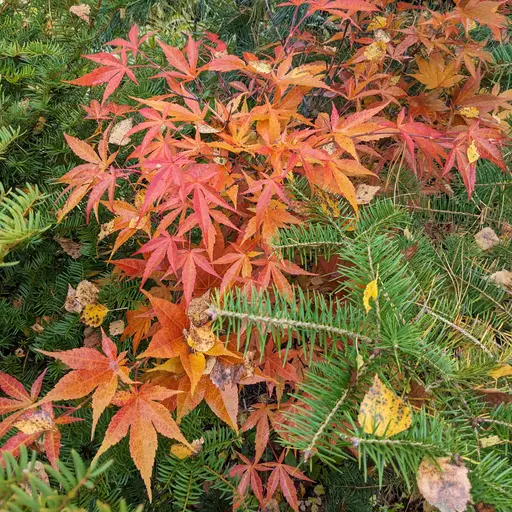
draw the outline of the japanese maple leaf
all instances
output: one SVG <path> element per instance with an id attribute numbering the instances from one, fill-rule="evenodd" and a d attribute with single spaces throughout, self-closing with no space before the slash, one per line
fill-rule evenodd
<path id="1" fill-rule="evenodd" d="M 140 342 L 148 334 L 151 324 L 151 319 L 152 315 L 149 313 L 150 307 L 141 305 L 135 310 L 130 310 L 126 312 L 126 316 L 127 324 L 121 337 L 121 341 L 124 341 L 128 336 L 132 336 L 132 341 L 133 353 L 136 353 Z"/>
<path id="2" fill-rule="evenodd" d="M 230 206 L 226 201 L 221 198 L 219 193 L 206 184 L 210 179 L 216 175 L 216 169 L 210 169 L 198 177 L 188 177 L 189 181 L 185 186 L 184 191 L 184 195 L 193 194 L 192 205 L 195 214 L 188 216 L 186 220 L 181 224 L 178 235 L 182 235 L 188 232 L 196 225 L 200 227 L 208 254 L 212 256 L 216 235 L 212 220 L 238 231 L 238 229 L 221 210 L 214 209 L 217 205 L 228 211 L 236 213 L 236 210 Z"/>
<path id="3" fill-rule="evenodd" d="M 127 56 L 126 51 L 123 50 L 120 54 L 119 58 L 113 54 L 102 52 L 92 55 L 82 56 L 96 63 L 101 64 L 101 66 L 89 73 L 77 79 L 65 82 L 72 84 L 82 86 L 95 86 L 103 83 L 107 83 L 102 100 L 103 104 L 108 98 L 117 88 L 126 74 L 134 83 L 138 85 L 137 80 L 132 70 L 128 65 Z"/>
<path id="4" fill-rule="evenodd" d="M 11 398 L 4 397 L 0 397 L 0 415 L 11 414 L 0 423 L 0 438 L 2 438 L 26 409 L 31 407 L 36 402 L 39 395 L 46 370 L 34 381 L 31 387 L 30 394 L 26 391 L 24 387 L 17 379 L 0 371 L 0 389 Z"/>
<path id="5" fill-rule="evenodd" d="M 267 483 L 267 494 L 266 499 L 267 501 L 273 497 L 279 486 L 287 502 L 295 512 L 299 511 L 297 495 L 295 486 L 291 477 L 305 481 L 312 482 L 314 481 L 304 475 L 298 468 L 284 464 L 285 451 L 283 450 L 279 458 L 278 462 L 264 463 L 263 466 L 267 468 L 273 468 L 272 472 Z"/>
<path id="6" fill-rule="evenodd" d="M 165 43 L 158 39 L 157 42 L 162 49 L 169 64 L 179 71 L 165 71 L 155 76 L 162 77 L 178 78 L 184 81 L 189 81 L 193 80 L 197 77 L 198 73 L 197 65 L 198 61 L 198 50 L 200 43 L 195 41 L 189 36 L 189 38 L 185 49 L 186 59 L 182 52 L 182 51 Z"/>
<path id="7" fill-rule="evenodd" d="M 277 404 L 255 404 L 253 406 L 254 410 L 246 420 L 241 430 L 242 432 L 246 432 L 256 426 L 255 455 L 255 460 L 258 461 L 262 456 L 270 438 L 270 422 L 274 423 L 275 418 L 277 414 L 276 412 Z"/>
<path id="8" fill-rule="evenodd" d="M 501 107 L 506 109 L 510 109 L 509 101 L 506 97 L 498 94 L 481 93 L 481 74 L 478 70 L 475 76 L 469 79 L 462 88 L 455 88 L 452 101 L 458 112 L 462 109 L 467 108 L 472 110 L 476 109 L 476 117 L 492 120 L 490 113 L 496 108 Z"/>
<path id="9" fill-rule="evenodd" d="M 180 250 L 178 266 L 181 270 L 181 281 L 183 285 L 183 290 L 186 303 L 190 303 L 194 292 L 194 286 L 197 274 L 197 267 L 214 276 L 219 277 L 215 270 L 208 259 L 205 255 L 205 249 L 197 248 L 192 248 L 190 249 L 184 249 Z"/>
<path id="10" fill-rule="evenodd" d="M 436 140 L 442 137 L 443 134 L 429 125 L 406 118 L 404 109 L 397 115 L 396 122 L 390 121 L 383 121 L 382 126 L 391 128 L 394 132 L 396 130 L 400 135 L 400 141 L 402 141 L 408 153 L 410 165 L 415 173 L 417 169 L 416 148 L 420 148 L 424 154 L 432 158 L 440 165 L 442 165 L 441 159 L 445 159 L 445 153 L 441 146 Z"/>
<path id="11" fill-rule="evenodd" d="M 150 253 L 150 257 L 147 261 L 142 280 L 142 285 L 161 264 L 166 258 L 174 274 L 177 274 L 178 264 L 178 245 L 185 241 L 179 236 L 171 236 L 168 232 L 164 231 L 159 237 L 152 239 L 141 247 L 135 254 L 143 254 Z"/>
<path id="12" fill-rule="evenodd" d="M 130 370 L 126 365 L 125 352 L 117 353 L 117 348 L 110 338 L 102 331 L 102 349 L 104 354 L 95 349 L 85 347 L 66 351 L 56 352 L 38 351 L 48 356 L 58 359 L 70 367 L 72 371 L 60 379 L 52 390 L 42 399 L 41 403 L 59 400 L 69 400 L 83 397 L 94 391 L 92 398 L 93 419 L 91 437 L 93 437 L 96 425 L 102 413 L 110 403 L 117 389 L 119 379 L 126 384 L 134 384 L 129 377 Z"/>
<path id="13" fill-rule="evenodd" d="M 472 193 L 476 180 L 476 162 L 480 157 L 487 159 L 505 171 L 507 168 L 498 146 L 503 140 L 504 136 L 500 131 L 490 128 L 480 127 L 480 122 L 478 121 L 466 126 L 460 125 L 454 127 L 446 133 L 454 137 L 453 143 L 449 145 L 450 151 L 444 167 L 443 174 L 447 173 L 455 166 L 462 177 L 468 192 L 469 197 Z M 474 159 L 471 162 L 468 157 L 468 151 L 473 145 L 477 151 Z"/>
<path id="14" fill-rule="evenodd" d="M 101 202 L 103 205 L 115 215 L 111 231 L 112 233 L 119 232 L 113 246 L 111 256 L 138 231 L 144 231 L 149 238 L 151 235 L 151 225 L 149 215 L 141 213 L 140 208 L 125 201 L 119 200 Z"/>
<path id="15" fill-rule="evenodd" d="M 191 395 L 194 393 L 206 366 L 206 356 L 218 357 L 223 356 L 238 356 L 226 349 L 217 337 L 207 328 L 203 331 L 199 327 L 199 335 L 209 336 L 212 341 L 206 349 L 194 350 L 187 342 L 185 334 L 190 327 L 190 322 L 186 314 L 184 307 L 146 293 L 156 315 L 161 328 L 155 332 L 147 348 L 138 358 L 150 357 L 162 359 L 171 359 L 179 357 L 185 371 L 191 383 Z"/>
<path id="16" fill-rule="evenodd" d="M 190 446 L 188 442 L 181 433 L 169 411 L 161 402 L 176 394 L 176 391 L 146 383 L 142 386 L 132 388 L 130 392 L 124 391 L 118 392 L 112 400 L 113 404 L 122 408 L 114 415 L 105 434 L 103 441 L 94 459 L 96 460 L 111 447 L 115 445 L 130 432 L 129 444 L 131 456 L 137 468 L 140 472 L 147 489 L 150 501 L 152 499 L 151 484 L 151 476 L 157 448 L 157 432 L 165 436 Z"/>
<path id="17" fill-rule="evenodd" d="M 67 424 L 78 421 L 83 419 L 70 416 L 74 409 L 55 418 L 52 403 L 45 403 L 38 409 L 25 411 L 17 420 L 13 426 L 21 430 L 13 436 L 0 448 L 0 452 L 8 451 L 14 456 L 18 456 L 22 445 L 28 446 L 35 442 L 42 437 L 43 439 L 43 446 L 47 457 L 53 467 L 58 470 L 57 461 L 59 457 L 61 445 L 61 435 L 57 425 Z"/>
<path id="18" fill-rule="evenodd" d="M 359 158 L 355 146 L 355 142 L 359 140 L 369 140 L 381 138 L 378 134 L 373 136 L 371 135 L 380 129 L 380 125 L 375 122 L 370 122 L 373 118 L 387 106 L 387 103 L 379 106 L 351 114 L 342 119 L 333 104 L 331 115 L 329 120 L 327 114 L 318 116 L 317 125 L 321 128 L 328 129 L 328 134 L 332 136 L 339 147 L 351 155 L 355 160 L 359 162 Z"/>
<path id="19" fill-rule="evenodd" d="M 490 28 L 497 39 L 500 39 L 500 29 L 506 26 L 506 19 L 504 15 L 497 13 L 498 8 L 505 2 L 501 1 L 464 0 L 459 0 L 453 12 L 454 16 L 458 14 L 467 31 L 471 25 L 475 21 Z"/>
<path id="20" fill-rule="evenodd" d="M 148 39 L 154 34 L 154 32 L 150 32 L 146 34 L 139 39 L 138 35 L 139 29 L 137 25 L 133 25 L 130 30 L 128 36 L 128 40 L 117 38 L 104 44 L 108 45 L 120 47 L 122 49 L 132 52 L 133 57 L 136 58 L 139 51 L 139 47 Z M 119 50 L 116 50 L 116 53 L 119 53 Z"/>
<path id="21" fill-rule="evenodd" d="M 262 289 L 267 289 L 272 282 L 277 289 L 284 295 L 291 299 L 293 296 L 291 286 L 283 273 L 284 272 L 291 275 L 315 275 L 302 269 L 295 264 L 287 260 L 280 259 L 273 254 L 266 258 L 254 261 L 253 265 L 261 267 L 257 282 Z"/>
<path id="22" fill-rule="evenodd" d="M 325 73 L 326 67 L 325 63 L 320 62 L 308 64 L 304 64 L 298 67 L 292 68 L 292 60 L 293 56 L 289 55 L 277 68 L 276 71 L 271 73 L 271 78 L 276 84 L 278 91 L 282 94 L 289 86 L 298 86 L 312 88 L 317 88 L 330 89 L 322 80 Z"/>
<path id="23" fill-rule="evenodd" d="M 318 11 L 324 11 L 343 19 L 347 19 L 352 23 L 354 23 L 346 11 L 354 12 L 359 11 L 371 12 L 379 9 L 370 3 L 362 0 L 318 0 L 314 1 L 310 0 L 289 0 L 285 2 L 278 5 L 283 6 L 293 5 L 297 7 L 305 4 L 309 4 L 308 15 Z"/>
<path id="24" fill-rule="evenodd" d="M 228 288 L 239 279 L 247 279 L 251 277 L 252 271 L 252 260 L 264 253 L 254 250 L 255 243 L 244 244 L 240 245 L 232 243 L 228 252 L 213 262 L 216 265 L 225 265 L 229 267 L 221 273 L 223 277 L 220 288 L 221 292 Z"/>
<path id="25" fill-rule="evenodd" d="M 286 210 L 286 205 L 276 200 L 272 200 L 268 208 L 263 211 L 261 218 L 259 222 L 257 216 L 252 217 L 249 221 L 245 230 L 243 242 L 249 240 L 252 236 L 256 236 L 260 235 L 264 243 L 270 244 L 280 228 L 285 227 L 290 224 L 301 224 L 300 220 Z"/>
<path id="26" fill-rule="evenodd" d="M 264 506 L 265 500 L 263 493 L 263 487 L 260 475 L 257 473 L 272 470 L 263 464 L 259 464 L 256 459 L 252 462 L 246 457 L 240 453 L 237 452 L 238 457 L 242 460 L 243 464 L 239 464 L 230 469 L 230 477 L 242 477 L 237 488 L 239 495 L 238 500 L 235 500 L 234 509 L 239 508 L 243 502 L 243 498 L 246 496 L 249 486 L 254 495 L 258 500 L 261 506 Z"/>
<path id="27" fill-rule="evenodd" d="M 457 74 L 456 63 L 455 59 L 447 63 L 446 63 L 441 53 L 433 53 L 428 61 L 420 57 L 416 57 L 416 61 L 420 72 L 411 75 L 420 82 L 426 85 L 426 89 L 448 88 L 453 86 L 463 79 L 464 75 Z"/>
<path id="28" fill-rule="evenodd" d="M 113 168 L 110 172 L 106 172 L 110 165 L 116 159 L 117 151 L 108 156 L 107 151 L 108 144 L 105 138 L 100 141 L 97 152 L 87 143 L 67 134 L 64 134 L 66 141 L 73 152 L 87 163 L 76 166 L 59 179 L 60 183 L 69 185 L 61 194 L 71 191 L 64 205 L 58 212 L 59 221 L 81 201 L 88 192 L 92 191 L 86 210 L 87 220 L 92 208 L 96 207 L 103 193 L 108 189 L 110 198 L 112 202 L 117 178 L 123 174 Z"/>

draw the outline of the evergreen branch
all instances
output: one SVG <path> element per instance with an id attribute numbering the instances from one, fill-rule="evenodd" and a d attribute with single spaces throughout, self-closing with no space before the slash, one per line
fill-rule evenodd
<path id="1" fill-rule="evenodd" d="M 484 346 L 479 340 L 466 330 L 435 312 L 431 309 L 425 305 L 423 305 L 425 311 L 433 317 L 449 326 L 457 331 L 477 346 L 483 351 L 492 359 L 496 359 L 496 356 L 493 355 L 491 351 Z"/>
<path id="2" fill-rule="evenodd" d="M 281 328 L 291 327 L 291 328 L 325 332 L 331 334 L 336 334 L 342 336 L 348 336 L 354 339 L 358 339 L 370 343 L 375 344 L 376 340 L 362 334 L 335 327 L 331 325 L 314 323 L 282 318 L 276 318 L 268 316 L 262 316 L 222 309 L 218 309 L 212 305 L 211 311 L 215 316 L 229 318 L 234 318 L 239 320 L 251 322 L 265 326 L 270 325 L 277 326 Z"/>

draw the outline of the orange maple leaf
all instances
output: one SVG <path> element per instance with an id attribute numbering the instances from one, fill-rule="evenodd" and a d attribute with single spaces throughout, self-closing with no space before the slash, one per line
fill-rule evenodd
<path id="1" fill-rule="evenodd" d="M 94 459 L 96 460 L 111 447 L 116 444 L 130 432 L 130 454 L 143 479 L 147 489 L 150 501 L 152 499 L 151 484 L 151 477 L 157 446 L 157 431 L 164 436 L 174 439 L 192 448 L 180 431 L 167 408 L 159 402 L 164 401 L 178 392 L 159 386 L 155 386 L 147 383 L 138 388 L 134 388 L 129 392 L 118 392 L 111 402 L 122 408 L 113 417 L 105 434 L 104 439 Z"/>
<path id="2" fill-rule="evenodd" d="M 416 57 L 416 61 L 420 72 L 411 75 L 420 82 L 426 85 L 426 89 L 448 88 L 453 86 L 465 77 L 462 75 L 456 74 L 456 61 L 445 63 L 444 57 L 439 53 L 434 53 L 428 61 L 420 57 Z"/>
<path id="3" fill-rule="evenodd" d="M 73 370 L 60 379 L 55 386 L 39 403 L 46 403 L 51 401 L 76 399 L 86 396 L 95 389 L 92 400 L 93 417 L 91 439 L 94 435 L 95 427 L 102 413 L 110 403 L 117 390 L 119 379 L 126 384 L 134 384 L 129 377 L 129 369 L 125 365 L 125 352 L 121 352 L 118 356 L 116 346 L 108 336 L 102 331 L 102 348 L 105 355 L 95 349 L 85 347 L 66 351 L 50 352 L 39 350 L 42 354 L 59 359 Z"/>

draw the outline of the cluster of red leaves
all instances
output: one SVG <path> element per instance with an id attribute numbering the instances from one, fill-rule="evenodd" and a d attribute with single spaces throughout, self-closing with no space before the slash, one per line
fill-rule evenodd
<path id="1" fill-rule="evenodd" d="M 93 431 L 102 412 L 112 404 L 120 408 L 110 423 L 98 456 L 130 433 L 130 453 L 150 492 L 150 480 L 159 433 L 188 445 L 170 414 L 175 411 L 179 420 L 204 400 L 216 415 L 238 431 L 239 387 L 259 382 L 266 383 L 270 403 L 256 404 L 241 431 L 257 428 L 254 461 L 243 456 L 231 474 L 241 476 L 239 491 L 243 496 L 250 488 L 263 506 L 279 488 L 294 511 L 299 509 L 292 478 L 307 479 L 302 473 L 284 463 L 284 451 L 272 462 L 260 462 L 269 442 L 271 429 L 283 421 L 283 411 L 292 404 L 281 400 L 286 386 L 293 388 L 301 380 L 303 365 L 298 351 L 281 352 L 269 339 L 264 354 L 259 354 L 257 339 L 243 340 L 253 349 L 245 358 L 230 339 L 219 339 L 211 330 L 206 299 L 199 298 L 213 288 L 267 289 L 272 286 L 290 296 L 289 276 L 309 274 L 294 263 L 280 258 L 270 248 L 278 229 L 305 221 L 303 210 L 287 186 L 299 176 L 305 177 L 313 190 L 341 195 L 357 210 L 355 189 L 350 177 L 377 176 L 385 168 L 403 164 L 439 189 L 456 168 L 471 195 L 476 179 L 476 162 L 482 157 L 505 169 L 500 147 L 505 140 L 503 119 L 510 111 L 511 91 L 481 90 L 481 79 L 490 54 L 469 36 L 474 24 L 486 25 L 500 39 L 505 23 L 500 1 L 459 0 L 450 12 L 433 12 L 420 5 L 381 0 L 291 0 L 281 5 L 296 7 L 292 26 L 285 39 L 260 56 L 245 52 L 242 58 L 228 53 L 226 45 L 212 33 L 195 42 L 190 36 L 183 51 L 156 38 L 163 59 L 148 56 L 145 50 L 150 34 L 140 37 L 135 25 L 127 38 L 108 42 L 110 50 L 86 57 L 100 67 L 70 83 L 82 86 L 106 85 L 101 103 L 95 100 L 83 109 L 99 125 L 89 143 L 65 134 L 69 147 L 84 161 L 61 178 L 69 195 L 59 214 L 60 219 L 87 197 L 86 216 L 103 206 L 114 216 L 106 233 L 116 233 L 112 255 L 133 236 L 142 243 L 134 257 L 112 261 L 124 276 L 154 281 L 160 286 L 137 311 L 130 311 L 124 337 L 131 336 L 136 363 L 130 365 L 111 340 L 103 335 L 102 352 L 88 347 L 49 354 L 72 369 L 40 403 L 36 404 L 39 382 L 30 396 L 7 377 L 1 388 L 16 401 L 1 401 L 0 413 L 16 411 L 1 424 L 4 432 L 27 410 L 49 411 L 51 401 L 80 399 L 92 393 Z M 168 86 L 166 95 L 132 99 L 132 107 L 107 101 L 126 79 L 138 84 L 137 74 L 149 70 Z M 316 12 L 327 13 L 340 30 L 326 41 L 304 29 L 307 19 Z M 120 141 L 112 143 L 112 133 L 125 117 L 137 122 L 121 136 L 140 140 L 120 162 Z M 205 79 L 218 83 L 216 101 L 203 97 Z M 7 443 L 28 444 L 41 436 L 23 438 L 19 433 Z M 45 432 L 45 442 L 57 446 L 58 430 Z M 119 199 L 117 189 L 127 184 L 136 192 Z M 265 497 L 259 473 L 271 471 Z M 336 55 L 350 47 L 352 58 L 339 63 Z M 179 305 L 169 300 L 170 292 L 183 293 Z M 47 455 L 52 461 L 59 451 L 47 445 Z M 299 20 L 299 8 L 306 3 L 310 6 Z"/>

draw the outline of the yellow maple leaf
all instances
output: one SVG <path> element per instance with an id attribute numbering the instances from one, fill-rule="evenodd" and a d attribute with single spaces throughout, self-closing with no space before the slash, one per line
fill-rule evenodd
<path id="1" fill-rule="evenodd" d="M 101 304 L 88 304 L 82 312 L 81 317 L 81 321 L 85 324 L 92 327 L 97 327 L 101 325 L 106 316 L 109 311 L 107 307 Z"/>
<path id="2" fill-rule="evenodd" d="M 470 164 L 474 163 L 475 162 L 479 159 L 480 155 L 478 150 L 474 141 L 473 140 L 469 146 L 468 145 L 467 152 L 467 157 Z"/>
<path id="3" fill-rule="evenodd" d="M 363 426 L 364 432 L 382 437 L 390 437 L 409 428 L 412 422 L 412 415 L 410 407 L 405 404 L 403 400 L 395 395 L 390 389 L 385 386 L 376 374 L 372 386 L 366 394 L 361 404 L 358 419 L 359 423 Z"/>
<path id="4" fill-rule="evenodd" d="M 370 299 L 377 300 L 379 289 L 378 291 L 377 278 L 366 285 L 363 296 L 363 304 L 367 314 L 371 310 L 372 306 L 370 304 Z"/>

